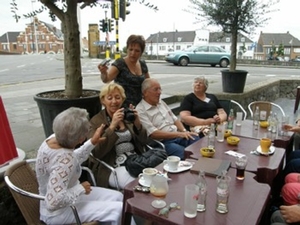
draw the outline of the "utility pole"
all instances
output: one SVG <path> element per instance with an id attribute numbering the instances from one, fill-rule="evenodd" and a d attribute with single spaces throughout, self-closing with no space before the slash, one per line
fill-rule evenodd
<path id="1" fill-rule="evenodd" d="M 115 59 L 117 59 L 121 57 L 120 55 L 119 44 L 119 0 L 112 0 L 111 10 L 112 14 L 112 18 L 116 19 L 115 20 L 116 39 L 116 46 Z"/>
<path id="2" fill-rule="evenodd" d="M 38 47 L 37 34 L 36 27 L 35 18 L 37 17 L 33 17 L 33 23 L 34 29 L 33 29 L 35 41 L 35 45 L 36 47 L 35 48 L 37 54 L 38 52 Z M 33 4 L 35 1 L 36 0 L 31 0 L 32 10 L 33 12 Z"/>
<path id="3" fill-rule="evenodd" d="M 106 55 L 106 59 L 110 58 L 110 53 L 109 40 L 109 36 L 108 32 L 109 30 L 108 26 L 109 26 L 107 15 L 107 11 L 105 11 L 105 22 L 106 26 L 105 24 L 106 30 L 105 29 L 106 33 L 105 31 L 106 35 L 105 39 L 106 43 L 105 46 L 106 52 L 105 50 Z"/>

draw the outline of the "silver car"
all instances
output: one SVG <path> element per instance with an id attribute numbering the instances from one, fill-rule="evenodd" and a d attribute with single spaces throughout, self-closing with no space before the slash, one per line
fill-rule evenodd
<path id="1" fill-rule="evenodd" d="M 230 53 L 226 51 L 222 48 L 217 46 L 207 45 L 203 45 L 205 46 L 193 46 L 185 50 L 181 51 L 179 51 L 171 52 L 167 54 L 165 59 L 166 61 L 174 64 L 175 65 L 187 66 L 189 64 L 209 64 L 214 67 L 217 65 L 220 65 L 220 67 L 227 67 L 230 63 Z"/>

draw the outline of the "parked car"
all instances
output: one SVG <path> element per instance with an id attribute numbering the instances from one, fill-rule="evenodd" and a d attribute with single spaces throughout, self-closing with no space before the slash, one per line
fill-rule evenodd
<path id="1" fill-rule="evenodd" d="M 297 57 L 291 60 L 291 61 L 300 62 L 300 56 L 297 56 Z"/>
<path id="2" fill-rule="evenodd" d="M 203 46 L 193 46 L 185 50 L 181 51 L 177 51 L 168 53 L 165 58 L 166 61 L 175 65 L 186 66 L 189 64 L 209 64 L 214 67 L 217 65 L 220 65 L 220 67 L 227 67 L 230 63 L 230 52 L 225 51 L 224 49 L 218 46 L 205 45 Z"/>

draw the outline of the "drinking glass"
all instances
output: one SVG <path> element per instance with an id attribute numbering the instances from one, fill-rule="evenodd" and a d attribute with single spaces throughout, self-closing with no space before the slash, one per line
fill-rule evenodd
<path id="1" fill-rule="evenodd" d="M 281 123 L 279 129 L 280 127 L 279 134 L 279 135 L 286 136 L 287 134 L 287 130 L 285 129 L 285 125 L 289 124 L 289 116 L 282 116 L 282 118 Z"/>
<path id="2" fill-rule="evenodd" d="M 158 199 L 153 200 L 151 204 L 154 208 L 162 208 L 166 206 L 166 202 L 162 199 L 167 195 L 169 188 L 168 184 L 167 179 L 165 176 L 159 175 L 157 175 L 153 177 L 152 182 L 150 186 L 150 193 Z"/>

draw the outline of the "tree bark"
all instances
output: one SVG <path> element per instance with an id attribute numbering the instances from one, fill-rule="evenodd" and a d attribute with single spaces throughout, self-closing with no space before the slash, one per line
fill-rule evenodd
<path id="1" fill-rule="evenodd" d="M 72 0 L 68 0 L 68 8 L 66 12 L 65 12 L 61 21 L 64 34 L 64 52 L 65 74 L 65 92 L 66 96 L 71 99 L 80 97 L 82 94 L 82 82 L 80 52 L 80 38 L 79 27 L 77 19 L 77 2 Z"/>

